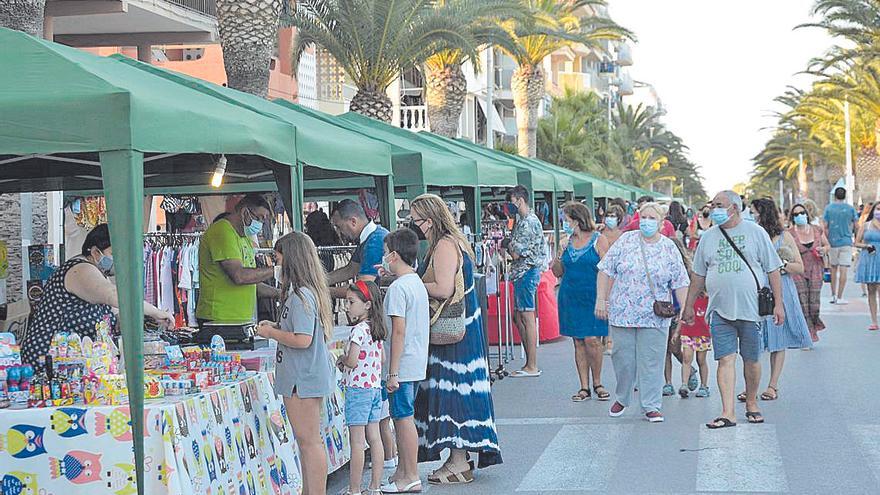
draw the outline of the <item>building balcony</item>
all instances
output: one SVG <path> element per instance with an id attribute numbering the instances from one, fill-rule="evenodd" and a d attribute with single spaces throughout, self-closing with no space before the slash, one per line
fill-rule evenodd
<path id="1" fill-rule="evenodd" d="M 563 92 L 570 90 L 580 92 L 593 90 L 596 88 L 594 84 L 592 74 L 586 73 L 560 71 L 557 74 L 557 87 Z"/>
<path id="2" fill-rule="evenodd" d="M 414 132 L 430 130 L 427 115 L 427 105 L 419 105 L 417 106 L 400 106 L 396 116 L 396 120 L 395 124 L 404 129 L 410 130 Z"/>
<path id="3" fill-rule="evenodd" d="M 216 43 L 218 38 L 215 0 L 47 0 L 45 9 L 47 20 L 46 29 L 55 41 L 72 46 L 83 47 L 129 46 Z"/>

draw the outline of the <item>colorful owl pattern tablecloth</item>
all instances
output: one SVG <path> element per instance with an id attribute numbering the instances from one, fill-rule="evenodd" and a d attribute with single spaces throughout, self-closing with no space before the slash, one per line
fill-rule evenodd
<path id="1" fill-rule="evenodd" d="M 233 384 L 228 384 L 203 394 L 178 398 L 169 397 L 160 402 L 148 401 L 145 410 L 145 493 L 181 495 L 199 494 L 216 495 L 298 494 L 301 486 L 298 452 L 282 400 L 273 394 L 271 373 L 260 373 Z M 0 495 L 54 495 L 97 494 L 131 495 L 137 493 L 134 462 L 131 446 L 130 414 L 127 406 L 70 407 L 18 410 L 0 410 Z M 340 468 L 349 458 L 347 431 L 344 426 L 341 389 L 325 402 L 322 423 L 331 471 Z"/>

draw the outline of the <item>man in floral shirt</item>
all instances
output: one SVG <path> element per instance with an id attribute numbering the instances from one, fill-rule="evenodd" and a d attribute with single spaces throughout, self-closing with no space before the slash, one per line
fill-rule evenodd
<path id="1" fill-rule="evenodd" d="M 513 282 L 515 305 L 514 320 L 526 353 L 526 362 L 522 369 L 510 374 L 514 377 L 540 377 L 541 371 L 537 365 L 537 345 L 538 341 L 535 298 L 538 285 L 546 260 L 545 245 L 542 224 L 532 210 L 529 199 L 529 192 L 523 185 L 517 185 L 507 193 L 508 208 L 512 212 L 516 212 L 518 217 L 506 248 L 513 259 L 510 276 Z"/>

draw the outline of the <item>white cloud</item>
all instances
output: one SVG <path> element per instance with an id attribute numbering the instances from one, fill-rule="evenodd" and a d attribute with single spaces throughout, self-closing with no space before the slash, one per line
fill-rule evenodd
<path id="1" fill-rule="evenodd" d="M 724 2 L 716 0 L 610 0 L 609 8 L 612 19 L 637 33 L 638 43 L 634 49 L 634 65 L 629 69 L 634 79 L 654 84 L 668 112 L 665 120 L 670 129 L 680 135 L 691 150 L 691 158 L 701 167 L 709 194 L 746 180 L 752 165 L 751 158 L 760 151 L 770 133 L 760 130 L 775 123 L 771 113 L 777 106 L 771 101 L 790 85 L 807 88 L 811 78 L 796 73 L 805 69 L 810 59 L 825 53 L 833 41 L 819 28 L 792 29 L 797 25 L 811 20 L 809 14 L 814 0 L 744 0 L 736 2 Z"/>

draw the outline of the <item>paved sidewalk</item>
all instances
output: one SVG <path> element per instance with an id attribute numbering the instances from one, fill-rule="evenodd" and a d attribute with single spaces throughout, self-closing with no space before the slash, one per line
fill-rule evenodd
<path id="1" fill-rule="evenodd" d="M 477 472 L 475 483 L 465 486 L 426 487 L 431 494 L 495 494 L 612 493 L 616 494 L 693 493 L 880 494 L 880 362 L 880 332 L 867 332 L 869 321 L 866 301 L 854 283 L 846 290 L 850 305 L 832 307 L 826 299 L 822 309 L 827 327 L 814 351 L 789 350 L 778 401 L 760 403 L 768 423 L 749 426 L 741 416 L 739 427 L 711 432 L 702 425 L 721 411 L 713 370 L 710 376 L 712 396 L 706 399 L 669 397 L 664 399 L 665 424 L 648 424 L 636 410 L 614 420 L 607 413 L 610 402 L 572 403 L 569 398 L 579 388 L 574 370 L 572 344 L 566 339 L 541 346 L 539 361 L 545 373 L 541 378 L 508 378 L 495 383 L 493 391 L 505 464 Z M 335 494 L 347 484 L 347 469 L 331 475 L 328 493 Z M 612 392 L 616 381 L 607 356 L 602 379 Z M 766 385 L 770 365 L 765 354 L 762 390 Z M 422 465 L 423 477 L 438 465 Z M 744 415 L 744 406 L 737 406 L 738 415 Z M 677 365 L 673 377 L 680 376 Z"/>

